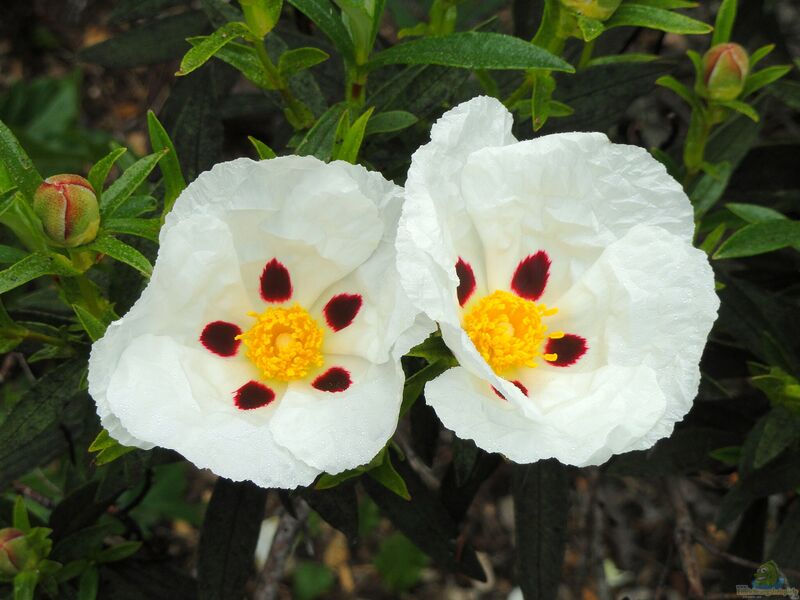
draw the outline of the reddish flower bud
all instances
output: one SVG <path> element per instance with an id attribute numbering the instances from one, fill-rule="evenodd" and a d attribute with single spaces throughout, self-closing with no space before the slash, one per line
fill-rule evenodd
<path id="1" fill-rule="evenodd" d="M 37 558 L 31 551 L 27 540 L 24 533 L 20 530 L 12 528 L 0 529 L 0 581 L 12 579 L 16 574 L 35 563 Z"/>
<path id="2" fill-rule="evenodd" d="M 34 210 L 39 217 L 49 238 L 58 245 L 69 247 L 78 246 L 92 241 L 96 236 L 100 221 L 99 210 L 96 195 L 90 183 L 80 176 L 66 174 L 48 177 L 35 192 L 33 204 Z"/>
<path id="3" fill-rule="evenodd" d="M 703 79 L 704 89 L 701 90 L 705 96 L 713 100 L 727 101 L 736 99 L 742 92 L 749 69 L 749 58 L 745 49 L 740 45 L 733 43 L 723 43 L 713 47 L 703 56 Z"/>
<path id="4" fill-rule="evenodd" d="M 562 5 L 571 11 L 588 18 L 604 21 L 610 18 L 621 4 L 621 0 L 561 0 Z"/>

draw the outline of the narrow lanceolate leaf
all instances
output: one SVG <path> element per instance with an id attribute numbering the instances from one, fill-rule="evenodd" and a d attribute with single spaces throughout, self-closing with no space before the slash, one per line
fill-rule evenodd
<path id="1" fill-rule="evenodd" d="M 750 68 L 751 72 L 754 70 L 755 66 L 775 49 L 775 44 L 768 44 L 757 49 L 750 57 Z"/>
<path id="2" fill-rule="evenodd" d="M 769 252 L 791 246 L 800 247 L 800 221 L 786 220 L 777 220 L 751 224 L 746 226 L 735 233 L 723 243 L 714 256 L 715 259 L 726 259 L 752 256 Z"/>
<path id="3" fill-rule="evenodd" d="M 717 104 L 735 111 L 746 116 L 757 123 L 760 119 L 758 112 L 750 105 L 741 101 L 733 100 L 731 101 L 718 101 Z"/>
<path id="4" fill-rule="evenodd" d="M 0 272 L 0 294 L 4 293 L 40 277 L 47 275 L 59 275 L 64 276 L 77 275 L 78 271 L 71 267 L 71 263 L 63 256 L 55 254 L 34 253 L 28 255 L 8 268 Z"/>
<path id="5" fill-rule="evenodd" d="M 79 321 L 93 342 L 101 338 L 104 334 L 108 324 L 103 322 L 79 305 L 73 303 L 72 307 Z"/>
<path id="6" fill-rule="evenodd" d="M 88 174 L 87 178 L 94 190 L 98 201 L 102 201 L 102 193 L 104 185 L 109 173 L 118 159 L 128 150 L 124 146 L 113 150 L 108 154 L 92 166 Z"/>
<path id="7" fill-rule="evenodd" d="M 327 36 L 342 55 L 345 60 L 352 61 L 356 55 L 351 37 L 345 26 L 339 13 L 330 0 L 288 0 L 291 4 L 310 19 Z"/>
<path id="8" fill-rule="evenodd" d="M 598 66 L 611 64 L 642 63 L 651 62 L 660 58 L 656 55 L 643 53 L 625 53 L 625 54 L 605 56 L 595 58 L 589 61 L 588 67 Z"/>
<path id="9" fill-rule="evenodd" d="M 683 0 L 630 0 L 625 2 L 627 4 L 632 4 L 660 8 L 666 10 L 693 8 L 698 6 L 698 2 Z"/>
<path id="10" fill-rule="evenodd" d="M 767 221 L 782 220 L 788 219 L 784 214 L 768 207 L 758 205 L 743 203 L 728 203 L 724 206 L 735 215 L 749 223 L 755 223 Z"/>
<path id="11" fill-rule="evenodd" d="M 252 136 L 248 136 L 248 139 L 254 147 L 260 159 L 265 160 L 269 159 L 276 158 L 276 153 L 266 144 L 262 142 L 256 138 Z"/>
<path id="12" fill-rule="evenodd" d="M 377 54 L 370 63 L 370 68 L 391 64 L 430 64 L 471 69 L 531 69 L 538 68 L 559 71 L 574 72 L 574 68 L 568 63 L 539 47 L 518 38 L 498 33 L 484 32 L 460 32 L 443 36 L 421 38 L 394 46 Z"/>
<path id="13" fill-rule="evenodd" d="M 785 76 L 793 68 L 788 65 L 780 65 L 769 67 L 752 74 L 747 78 L 741 97 L 745 98 L 750 95 Z"/>
<path id="14" fill-rule="evenodd" d="M 729 42 L 737 12 L 737 0 L 723 0 L 717 13 L 711 45 L 712 47 L 718 44 Z"/>
<path id="15" fill-rule="evenodd" d="M 114 259 L 129 265 L 148 277 L 152 274 L 152 266 L 146 257 L 133 247 L 109 235 L 102 234 L 85 248 L 107 255 Z"/>
<path id="16" fill-rule="evenodd" d="M 2 244 L 0 244 L 0 264 L 12 264 L 17 262 L 26 257 L 28 253 L 18 248 Z"/>
<path id="17" fill-rule="evenodd" d="M 202 600 L 231 600 L 244 597 L 247 580 L 252 570 L 254 552 L 264 513 L 267 491 L 249 482 L 233 482 L 223 478 L 218 478 L 205 515 L 201 533 L 198 556 L 198 597 Z"/>
<path id="18" fill-rule="evenodd" d="M 103 226 L 103 230 L 110 233 L 119 233 L 132 235 L 154 241 L 158 241 L 159 232 L 161 224 L 159 219 L 115 218 L 107 219 Z"/>
<path id="19" fill-rule="evenodd" d="M 149 136 L 153 152 L 166 152 L 158 165 L 163 175 L 164 189 L 164 209 L 163 214 L 167 214 L 171 209 L 176 199 L 186 186 L 186 182 L 172 141 L 153 111 L 148 111 L 147 115 Z"/>
<path id="20" fill-rule="evenodd" d="M 557 597 L 565 550 L 567 513 L 569 508 L 569 485 L 566 467 L 552 459 L 526 465 L 514 465 L 513 489 L 516 530 L 516 568 L 518 583 L 526 600 L 550 600 Z"/>
<path id="21" fill-rule="evenodd" d="M 367 124 L 374 110 L 374 106 L 363 114 L 348 128 L 341 146 L 335 158 L 355 164 L 363 141 Z"/>
<path id="22" fill-rule="evenodd" d="M 714 172 L 708 173 L 704 173 L 688 191 L 695 211 L 696 216 L 700 217 L 705 214 L 714 206 L 724 193 L 733 172 L 731 165 L 726 162 L 718 164 Z"/>
<path id="23" fill-rule="evenodd" d="M 325 161 L 329 160 L 333 149 L 335 134 L 340 118 L 347 109 L 346 104 L 340 103 L 330 107 L 318 120 L 296 148 L 296 154 L 301 155 L 311 155 Z"/>
<path id="24" fill-rule="evenodd" d="M 176 75 L 180 76 L 184 76 L 199 68 L 227 44 L 239 37 L 252 37 L 252 34 L 246 24 L 241 22 L 228 22 L 210 35 L 205 37 L 200 43 L 192 47 L 184 56 L 180 64 L 180 68 Z"/>
<path id="25" fill-rule="evenodd" d="M 388 133 L 402 130 L 415 124 L 418 120 L 416 116 L 406 111 L 399 110 L 397 111 L 388 111 L 372 116 L 367 124 L 365 135 L 369 136 L 380 133 Z"/>
<path id="26" fill-rule="evenodd" d="M 625 4 L 620 6 L 611 18 L 605 24 L 606 28 L 626 26 L 644 27 L 673 33 L 686 34 L 707 34 L 713 29 L 710 25 L 683 15 L 656 7 L 633 4 Z"/>
<path id="27" fill-rule="evenodd" d="M 325 52 L 317 48 L 309 47 L 305 47 L 284 52 L 280 57 L 278 67 L 279 72 L 282 78 L 286 79 L 299 72 L 321 63 L 328 59 L 329 55 Z"/>
<path id="28" fill-rule="evenodd" d="M 763 427 L 763 432 L 758 441 L 756 447 L 753 465 L 754 469 L 760 469 L 779 455 L 788 448 L 800 440 L 800 418 L 789 409 L 785 407 L 775 407 L 766 415 Z"/>
<path id="29" fill-rule="evenodd" d="M 127 169 L 123 173 L 106 191 L 102 199 L 100 209 L 102 218 L 111 217 L 144 182 L 158 163 L 167 153 L 166 149 L 146 156 L 139 160 Z"/>
<path id="30" fill-rule="evenodd" d="M 656 84 L 671 90 L 678 95 L 690 105 L 694 108 L 700 108 L 700 103 L 693 91 L 672 76 L 666 75 L 656 79 Z"/>
<path id="31" fill-rule="evenodd" d="M 0 120 L 0 158 L 15 186 L 30 199 L 41 183 L 42 179 L 32 162 L 8 127 Z"/>

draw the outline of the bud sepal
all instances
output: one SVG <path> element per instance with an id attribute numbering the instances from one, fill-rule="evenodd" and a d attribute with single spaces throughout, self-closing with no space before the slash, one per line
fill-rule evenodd
<path id="1" fill-rule="evenodd" d="M 77 175 L 64 174 L 50 177 L 43 182 L 34 194 L 33 205 L 34 211 L 41 221 L 46 235 L 53 244 L 64 247 L 73 247 L 85 244 L 94 240 L 98 232 L 100 221 L 99 209 L 95 191 L 87 180 Z"/>

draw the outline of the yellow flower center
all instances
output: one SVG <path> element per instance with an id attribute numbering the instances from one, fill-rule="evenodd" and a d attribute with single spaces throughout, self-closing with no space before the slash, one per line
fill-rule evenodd
<path id="1" fill-rule="evenodd" d="M 547 361 L 555 361 L 558 355 L 543 353 L 546 340 L 564 337 L 563 332 L 547 333 L 547 327 L 543 323 L 543 318 L 556 314 L 558 309 L 524 299 L 507 291 L 497 290 L 484 297 L 470 308 L 463 318 L 463 327 L 481 355 L 496 373 L 500 374 L 511 369 L 522 367 L 536 367 L 536 360 L 540 357 Z"/>
<path id="2" fill-rule="evenodd" d="M 311 369 L 322 366 L 324 361 L 321 350 L 323 339 L 323 331 L 307 311 L 297 304 L 289 308 L 271 307 L 260 313 L 248 313 L 258 320 L 248 331 L 236 337 L 241 340 L 247 348 L 246 355 L 261 371 L 264 379 L 276 379 L 282 381 L 290 381 L 304 378 Z"/>

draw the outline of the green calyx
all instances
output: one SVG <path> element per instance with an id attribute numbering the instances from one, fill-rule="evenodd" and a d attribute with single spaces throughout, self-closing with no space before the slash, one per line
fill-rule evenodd
<path id="1" fill-rule="evenodd" d="M 742 93 L 749 70 L 749 56 L 743 47 L 734 43 L 725 43 L 714 46 L 704 55 L 702 63 L 703 67 L 702 80 L 697 91 L 703 96 L 711 100 L 724 101 L 734 100 Z"/>
<path id="2" fill-rule="evenodd" d="M 99 229 L 100 219 L 98 203 L 94 190 L 89 182 L 80 176 L 65 174 L 47 178 L 40 186 L 34 195 L 33 205 L 34 211 L 41 221 L 46 234 L 53 244 L 64 247 L 74 247 L 88 243 L 94 240 Z"/>

